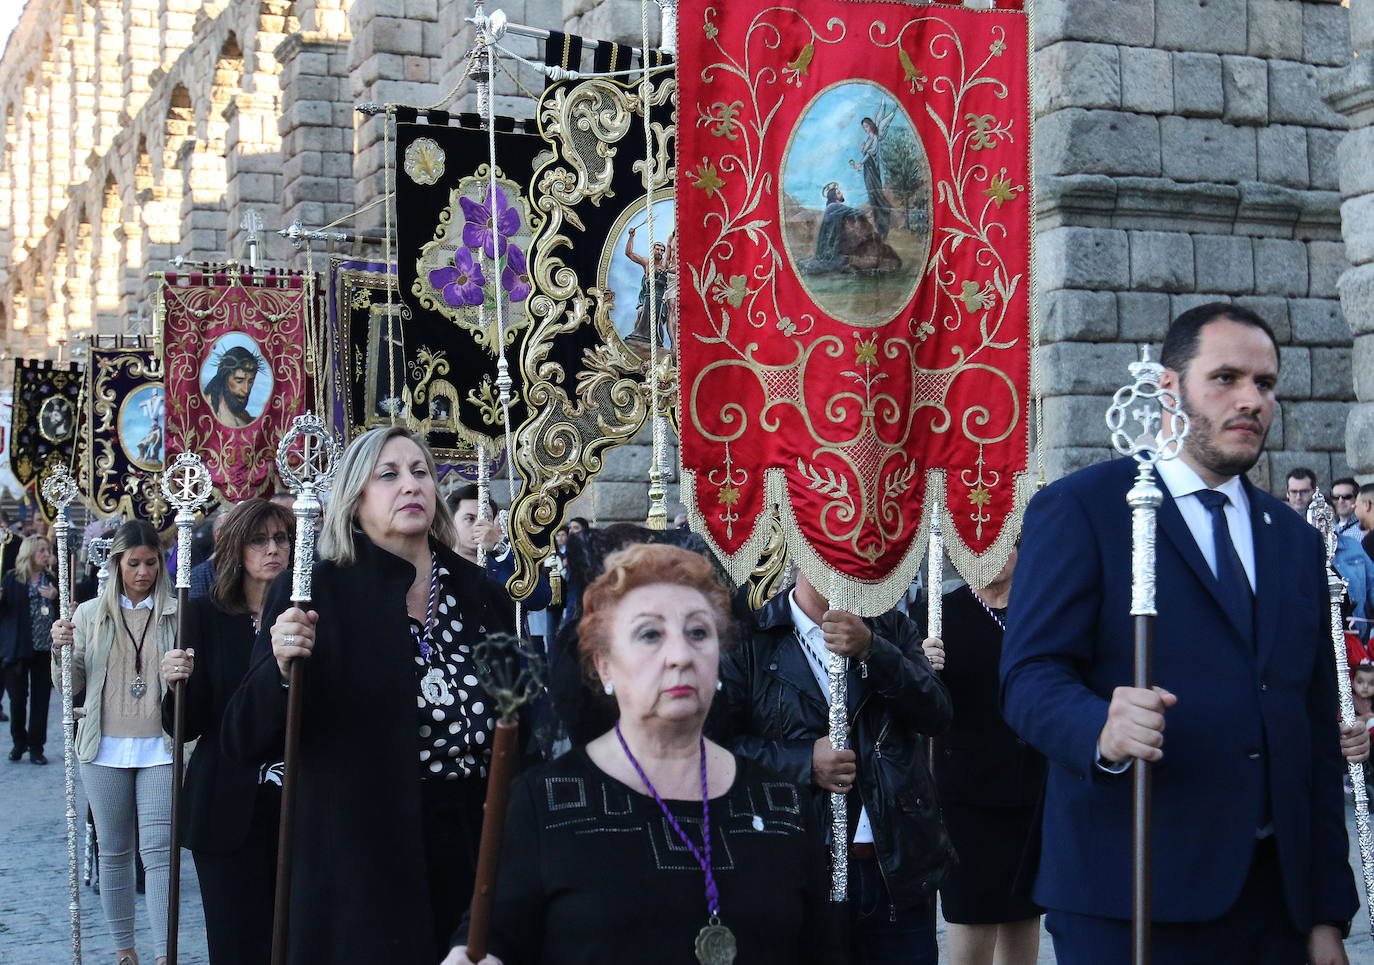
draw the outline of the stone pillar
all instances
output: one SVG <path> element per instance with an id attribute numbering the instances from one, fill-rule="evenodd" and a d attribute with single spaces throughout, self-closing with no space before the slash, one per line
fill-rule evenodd
<path id="1" fill-rule="evenodd" d="M 1313 468 L 1324 485 L 1347 469 L 1338 424 L 1349 394 L 1343 369 L 1347 340 L 1335 295 L 1335 280 L 1346 265 L 1339 244 L 1339 202 L 1332 156 L 1346 121 L 1321 103 L 1316 82 L 1349 59 L 1345 9 L 1334 2 L 1255 0 L 1044 0 L 1037 9 L 1036 157 L 1039 180 L 1038 242 L 1046 471 L 1050 479 L 1109 455 L 1102 414 L 1142 343 L 1157 345 L 1171 319 L 1189 306 L 1225 300 L 1256 310 L 1275 327 L 1281 354 L 1280 408 L 1265 454 L 1250 476 L 1258 485 L 1278 492 L 1287 471 L 1299 463 Z"/>
<path id="2" fill-rule="evenodd" d="M 1340 302 L 1345 321 L 1354 337 L 1352 361 L 1355 402 L 1344 423 L 1344 444 L 1350 468 L 1366 483 L 1374 474 L 1374 219 L 1374 167 L 1369 162 L 1374 136 L 1374 0 L 1350 0 L 1350 42 L 1356 54 L 1347 67 L 1327 79 L 1323 89 L 1328 104 L 1347 119 L 1349 127 L 1336 152 L 1342 207 L 1342 224 L 1346 254 L 1352 266 L 1339 277 Z"/>
<path id="3" fill-rule="evenodd" d="M 640 3 L 630 0 L 562 0 L 563 15 L 567 31 L 590 38 L 609 40 L 640 48 L 643 34 Z M 656 7 L 651 5 L 649 19 L 650 45 L 655 47 L 659 44 L 660 22 Z"/>
<path id="4" fill-rule="evenodd" d="M 246 235 L 241 226 L 247 211 L 253 209 L 262 217 L 265 231 L 261 235 L 260 264 L 283 261 L 288 244 L 271 230 L 281 224 L 281 187 L 283 179 L 281 145 L 277 132 L 276 99 L 262 95 L 244 93 L 231 99 L 223 113 L 227 126 L 225 159 L 226 163 L 225 199 L 226 203 L 228 250 L 231 256 L 247 263 Z"/>
<path id="5" fill-rule="evenodd" d="M 95 156 L 103 156 L 109 149 L 120 128 L 119 120 L 122 108 L 122 84 L 123 18 L 121 0 L 97 0 L 93 18 L 95 22 L 95 71 L 96 99 L 94 141 L 93 149 Z"/>
<path id="6" fill-rule="evenodd" d="M 81 210 L 69 219 L 66 233 L 70 254 L 66 281 L 67 303 L 67 328 L 73 343 L 94 333 L 93 281 L 94 275 L 93 228 L 86 214 L 90 209 L 82 203 Z"/>
<path id="7" fill-rule="evenodd" d="M 47 117 L 50 101 L 40 73 L 36 67 L 32 85 L 25 90 L 26 122 L 31 162 L 28 173 L 28 206 L 29 214 L 24 246 L 32 251 L 46 231 L 45 221 L 48 211 L 49 178 L 47 164 L 49 146 Z"/>
<path id="8" fill-rule="evenodd" d="M 71 181 L 72 185 L 84 185 L 90 175 L 97 116 L 97 18 L 96 11 L 89 7 L 80 7 L 80 17 L 70 38 L 72 67 L 71 157 L 72 161 Z"/>
<path id="9" fill-rule="evenodd" d="M 325 17 L 320 10 L 313 21 L 343 28 L 342 33 L 306 29 L 307 19 L 302 17 L 302 31 L 286 38 L 276 50 L 282 69 L 282 110 L 277 123 L 282 155 L 281 223 L 288 225 L 298 220 L 307 227 L 318 228 L 348 214 L 354 207 L 352 137 L 353 113 L 347 69 L 349 40 L 346 16 Z"/>
<path id="10" fill-rule="evenodd" d="M 194 140 L 188 140 L 178 152 L 177 161 L 183 184 L 179 254 L 193 261 L 221 261 L 226 257 L 227 213 L 225 205 L 225 168 L 223 158 Z"/>
<path id="11" fill-rule="evenodd" d="M 192 45 L 197 10 L 203 6 L 201 0 L 160 0 L 160 8 L 157 12 L 159 47 L 158 61 L 163 71 L 168 71 L 182 53 Z"/>
<path id="12" fill-rule="evenodd" d="M 124 329 L 121 312 L 121 280 L 124 250 L 120 226 L 120 201 L 118 185 L 113 174 L 109 174 L 100 196 L 99 234 L 93 250 L 95 285 L 95 329 L 97 334 L 103 335 L 121 333 Z"/>
<path id="13" fill-rule="evenodd" d="M 144 105 L 151 90 L 150 77 L 155 69 L 159 69 L 161 64 L 161 43 L 159 21 L 160 0 L 123 0 L 123 56 L 121 63 L 122 116 L 135 117 Z"/>
<path id="14" fill-rule="evenodd" d="M 355 0 L 349 10 L 351 41 L 349 50 L 350 100 L 355 104 L 364 102 L 395 103 L 429 107 L 446 92 L 439 90 L 437 79 L 442 48 L 449 40 L 438 27 L 438 0 Z M 380 116 L 369 118 L 355 117 L 354 169 L 354 207 L 361 207 L 384 194 L 384 118 Z M 383 225 L 384 214 L 380 207 L 360 217 L 354 224 L 361 229 Z"/>

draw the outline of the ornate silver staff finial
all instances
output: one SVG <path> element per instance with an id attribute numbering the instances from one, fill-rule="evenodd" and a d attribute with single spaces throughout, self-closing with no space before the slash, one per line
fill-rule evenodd
<path id="1" fill-rule="evenodd" d="M 475 673 L 484 689 L 496 705 L 501 721 L 513 721 L 519 708 L 534 698 L 543 686 L 544 662 L 542 654 L 526 644 L 518 637 L 502 633 L 489 635 L 475 646 L 473 651 Z"/>
<path id="2" fill-rule="evenodd" d="M 56 465 L 45 477 L 41 487 L 42 495 L 58 510 L 58 520 L 63 519 L 66 510 L 70 504 L 80 500 L 80 491 L 76 482 L 64 466 Z M 57 527 L 63 523 L 55 521 Z"/>
<path id="3" fill-rule="evenodd" d="M 206 465 L 198 455 L 189 451 L 183 451 L 167 467 L 160 477 L 160 487 L 169 504 L 177 510 L 174 520 L 177 528 L 177 558 L 176 589 L 190 588 L 191 546 L 196 512 L 205 504 L 211 494 L 212 481 Z"/>
<path id="4" fill-rule="evenodd" d="M 1150 360 L 1148 346 L 1142 346 L 1140 360 L 1129 364 L 1128 369 L 1133 380 L 1131 384 L 1118 389 L 1106 414 L 1106 422 L 1111 434 L 1112 443 L 1117 452 L 1147 462 L 1151 468 L 1157 460 L 1174 458 L 1180 450 L 1189 428 L 1188 416 L 1182 411 L 1174 391 L 1160 387 L 1159 381 L 1164 371 L 1164 365 Z M 1128 429 L 1128 415 L 1140 428 L 1140 432 L 1133 435 Z M 1167 415 L 1172 432 L 1166 437 L 1160 436 Z"/>
<path id="5" fill-rule="evenodd" d="M 321 417 L 310 412 L 296 418 L 277 447 L 276 468 L 281 479 L 296 496 L 293 511 L 297 525 L 292 591 L 292 602 L 303 602 L 311 599 L 315 536 L 314 520 L 322 510 L 320 495 L 336 471 L 341 454 L 340 447 L 326 428 Z"/>
<path id="6" fill-rule="evenodd" d="M 1307 511 L 1307 521 L 1316 528 L 1323 538 L 1327 564 L 1332 564 L 1338 544 L 1338 534 L 1336 528 L 1336 514 L 1319 488 L 1314 494 Z"/>
<path id="7" fill-rule="evenodd" d="M 113 537 L 95 537 L 89 540 L 87 549 L 90 562 L 97 567 L 97 589 L 98 595 L 102 593 L 109 578 L 109 572 L 108 565 L 113 543 Z"/>

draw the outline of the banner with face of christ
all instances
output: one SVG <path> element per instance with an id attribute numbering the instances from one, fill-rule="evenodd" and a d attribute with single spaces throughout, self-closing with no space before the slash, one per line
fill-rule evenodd
<path id="1" fill-rule="evenodd" d="M 952 560 L 970 580 L 994 576 L 1007 558 L 1026 496 L 1031 294 L 1030 114 L 1026 15 L 1021 10 L 976 11 L 952 5 L 824 0 L 766 7 L 686 0 L 680 6 L 678 223 L 680 236 L 682 490 L 694 522 L 739 580 L 755 565 L 767 538 L 766 516 L 780 512 L 794 558 L 832 602 L 865 615 L 889 609 L 908 587 L 924 548 L 932 510 L 938 512 Z"/>

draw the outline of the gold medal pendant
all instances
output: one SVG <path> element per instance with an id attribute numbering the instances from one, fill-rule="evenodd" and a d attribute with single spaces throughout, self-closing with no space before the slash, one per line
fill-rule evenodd
<path id="1" fill-rule="evenodd" d="M 718 916 L 712 915 L 705 926 L 698 932 L 694 946 L 697 960 L 703 965 L 731 965 L 735 960 L 737 953 L 736 941 L 730 930 L 720 923 Z"/>

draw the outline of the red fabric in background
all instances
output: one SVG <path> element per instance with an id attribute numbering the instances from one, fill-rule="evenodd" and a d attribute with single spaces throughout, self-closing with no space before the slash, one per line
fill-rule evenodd
<path id="1" fill-rule="evenodd" d="M 928 470 L 946 470 L 945 539 L 977 555 L 989 550 L 1017 506 L 1016 479 L 1026 470 L 1028 450 L 1030 257 L 1030 112 L 1027 75 L 1027 18 L 1021 12 L 973 12 L 958 6 L 819 0 L 780 7 L 684 0 L 680 6 L 678 191 L 682 461 L 704 532 L 725 558 L 756 556 L 755 526 L 767 508 L 767 471 L 781 471 L 797 532 L 829 569 L 870 587 L 916 565 L 908 553 L 918 537 Z M 872 276 L 861 269 L 816 276 L 803 267 L 821 256 L 827 216 L 810 208 L 827 182 L 850 178 L 845 204 L 879 225 L 871 192 L 851 187 L 865 128 L 858 115 L 887 96 L 901 106 L 881 143 L 913 133 L 928 160 L 929 249 L 918 266 L 913 253 L 924 228 L 898 204 L 885 243 L 902 258 L 901 270 Z M 918 277 L 911 297 L 865 294 L 912 268 Z M 842 295 L 817 296 L 818 286 L 853 286 L 853 301 L 835 309 Z M 874 249 L 860 247 L 848 264 L 864 266 Z M 898 179 L 886 164 L 883 172 L 890 202 Z M 853 118 L 830 109 L 852 95 Z M 857 306 L 871 304 L 877 312 L 856 323 Z M 821 124 L 834 113 L 845 123 Z"/>
<path id="2" fill-rule="evenodd" d="M 255 495 L 269 496 L 274 489 L 276 446 L 295 417 L 303 413 L 308 401 L 305 365 L 305 321 L 308 300 L 301 275 L 168 275 L 160 293 L 165 314 L 163 348 L 167 397 L 166 450 L 168 460 L 184 450 L 194 451 L 204 459 L 221 500 L 232 504 Z M 216 371 L 215 359 L 237 340 L 222 341 L 235 334 L 251 339 L 268 368 L 257 377 L 270 376 L 270 392 L 261 406 L 250 405 L 251 423 L 231 427 L 215 415 L 202 388 L 201 372 L 205 365 Z"/>

